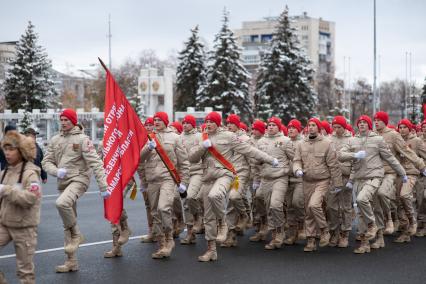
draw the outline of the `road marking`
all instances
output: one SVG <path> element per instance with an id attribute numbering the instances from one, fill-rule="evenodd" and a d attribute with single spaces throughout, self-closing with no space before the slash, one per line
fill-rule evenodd
<path id="1" fill-rule="evenodd" d="M 60 194 L 52 194 L 50 195 L 45 195 L 41 196 L 44 198 L 51 197 L 59 197 Z M 89 192 L 85 192 L 85 194 L 97 194 L 95 193 L 99 194 L 101 192 L 99 191 L 87 191 Z"/>
<path id="2" fill-rule="evenodd" d="M 106 240 L 108 241 L 103 241 L 88 243 L 82 244 L 78 247 L 86 247 L 98 245 L 103 244 L 112 243 L 112 240 Z M 63 247 L 60 247 L 56 248 L 41 250 L 36 251 L 35 254 L 39 254 L 57 251 L 63 250 L 65 248 Z M 16 256 L 16 254 L 10 254 L 8 255 L 4 255 L 0 256 L 0 259 L 4 259 L 17 257 Z M 129 238 L 129 240 L 137 239 L 147 235 L 140 235 L 138 236 L 134 236 Z"/>

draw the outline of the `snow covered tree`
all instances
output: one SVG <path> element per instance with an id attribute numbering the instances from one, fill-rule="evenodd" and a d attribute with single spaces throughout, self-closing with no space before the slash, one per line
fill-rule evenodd
<path id="1" fill-rule="evenodd" d="M 51 79 L 51 63 L 45 51 L 41 46 L 37 45 L 38 36 L 34 31 L 34 26 L 30 21 L 26 30 L 17 44 L 16 49 L 16 59 L 11 62 L 12 68 L 8 71 L 4 86 L 5 97 L 9 108 L 15 111 L 23 107 L 25 102 L 26 110 L 30 111 L 35 108 L 40 109 L 46 109 L 48 105 L 56 96 L 56 92 L 54 88 L 54 83 Z"/>
<path id="2" fill-rule="evenodd" d="M 223 19 L 223 24 L 221 30 L 215 37 L 213 50 L 210 54 L 209 59 L 209 65 L 207 69 L 206 82 L 205 86 L 201 87 L 197 95 L 197 99 L 198 107 L 212 107 L 216 110 L 221 111 L 223 115 L 227 116 L 231 113 L 239 114 L 244 119 L 252 119 L 252 104 L 249 95 L 249 87 L 248 83 L 250 78 L 249 74 L 242 64 L 240 59 L 241 55 L 241 49 L 237 46 L 235 36 L 228 26 L 228 13 L 225 9 Z"/>
<path id="3" fill-rule="evenodd" d="M 294 28 L 290 26 L 290 21 L 288 15 L 288 6 L 280 15 L 276 33 L 272 37 L 270 49 L 266 52 L 258 71 L 258 77 L 256 85 L 255 100 L 255 111 L 256 115 L 265 119 L 273 115 L 281 118 L 286 122 L 293 118 L 297 118 L 305 122 L 316 113 L 314 109 L 317 99 L 317 97 L 311 85 L 313 79 L 314 71 L 309 60 L 301 49 Z"/>
<path id="4" fill-rule="evenodd" d="M 177 70 L 176 75 L 176 89 L 178 96 L 176 103 L 176 110 L 185 111 L 189 107 L 196 107 L 196 100 L 197 92 L 205 82 L 205 55 L 204 46 L 200 41 L 198 34 L 198 25 L 195 28 L 191 30 L 191 36 L 185 44 L 184 49 L 179 53 Z"/>

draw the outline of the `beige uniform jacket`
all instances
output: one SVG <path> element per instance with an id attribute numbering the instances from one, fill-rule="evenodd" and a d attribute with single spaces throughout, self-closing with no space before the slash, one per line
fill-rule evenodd
<path id="1" fill-rule="evenodd" d="M 272 167 L 272 165 L 264 165 L 261 167 L 260 174 L 262 178 L 271 179 L 278 178 L 287 175 L 290 171 L 290 162 L 294 157 L 294 151 L 291 143 L 289 138 L 284 136 L 282 132 L 278 132 L 277 134 L 273 135 L 265 134 L 264 137 L 259 140 L 258 145 L 258 149 L 268 154 L 273 157 L 278 159 L 279 163 L 278 167 Z"/>
<path id="2" fill-rule="evenodd" d="M 23 163 L 22 162 L 13 167 L 9 166 L 6 174 L 3 180 L 4 188 L 0 196 L 0 220 L 1 224 L 8 227 L 17 228 L 33 227 L 38 225 L 40 222 L 40 209 L 41 197 L 30 191 L 31 183 L 35 183 L 38 184 L 40 196 L 41 194 L 40 168 L 30 162 L 27 162 L 24 169 L 21 185 L 17 184 Z M 3 177 L 5 171 L 4 170 L 0 173 L 0 177 Z"/>
<path id="3" fill-rule="evenodd" d="M 297 144 L 293 164 L 293 170 L 294 174 L 298 170 L 302 170 L 304 174 L 303 179 L 309 182 L 313 182 L 331 178 L 334 187 L 342 187 L 342 175 L 334 148 L 333 149 L 331 140 L 320 135 L 311 140 L 307 135 L 304 140 Z"/>
<path id="4" fill-rule="evenodd" d="M 90 182 L 90 177 L 92 170 L 101 191 L 107 190 L 107 185 L 105 172 L 102 161 L 98 155 L 96 150 L 89 137 L 84 134 L 81 126 L 78 125 L 68 132 L 61 132 L 52 138 L 42 162 L 43 169 L 52 176 L 57 176 L 57 170 L 60 168 L 65 168 L 67 173 L 64 179 L 58 179 L 59 184 L 73 182 L 80 182 L 88 186 Z"/>
<path id="5" fill-rule="evenodd" d="M 189 182 L 189 174 L 190 164 L 188 160 L 187 152 L 179 136 L 169 128 L 165 128 L 163 131 L 155 131 L 155 134 L 158 140 L 161 144 L 167 155 L 176 168 L 183 184 L 187 186 Z M 149 150 L 147 145 L 141 150 L 141 158 L 140 162 L 145 164 L 143 165 L 145 179 L 148 184 L 153 183 L 161 183 L 166 180 L 173 180 L 173 179 L 168 170 L 155 150 Z"/>
<path id="6" fill-rule="evenodd" d="M 184 132 L 180 135 L 180 139 L 186 150 L 188 154 L 190 150 L 193 147 L 198 145 L 201 138 L 201 133 L 199 133 L 195 128 L 188 132 L 189 133 Z M 201 160 L 198 160 L 200 161 L 194 163 L 190 163 L 190 176 L 202 174 L 203 170 L 201 164 Z"/>
<path id="7" fill-rule="evenodd" d="M 230 161 L 234 166 L 234 167 L 237 172 L 238 176 L 243 177 L 249 177 L 250 173 L 250 164 L 251 160 L 246 156 L 248 155 L 241 154 L 237 152 L 234 152 L 234 154 L 231 161 Z M 238 141 L 249 143 L 250 145 L 250 138 L 245 132 L 240 130 L 236 133 Z"/>
<path id="8" fill-rule="evenodd" d="M 231 163 L 234 153 L 238 153 L 260 161 L 264 163 L 271 164 L 274 158 L 270 156 L 254 147 L 247 142 L 243 142 L 237 138 L 236 134 L 219 127 L 215 134 L 209 134 L 209 138 L 213 145 L 222 156 Z M 189 155 L 189 159 L 192 163 L 202 159 L 203 177 L 203 181 L 209 181 L 217 179 L 225 175 L 232 177 L 234 175 L 228 170 L 208 152 L 208 150 L 204 148 L 202 139 L 199 140 L 199 145 L 191 149 Z"/>
<path id="9" fill-rule="evenodd" d="M 421 138 L 417 137 L 415 134 L 410 133 L 407 137 L 403 137 L 404 140 L 407 144 L 410 149 L 419 157 L 424 161 L 425 158 L 426 160 L 426 146 Z M 415 165 L 408 159 L 402 154 L 398 154 L 397 157 L 403 167 L 408 175 L 419 175 L 420 173 L 419 169 L 415 167 Z M 419 168 L 421 169 L 425 168 L 424 167 L 424 163 L 423 161 L 423 166 Z"/>
<path id="10" fill-rule="evenodd" d="M 367 136 L 361 136 L 359 133 L 350 139 L 348 144 L 345 144 L 339 152 L 339 161 L 343 162 L 352 161 L 352 167 L 351 180 L 356 179 L 362 179 L 383 178 L 385 173 L 383 165 L 385 160 L 400 176 L 405 176 L 405 171 L 401 165 L 389 149 L 389 148 L 383 137 L 374 132 L 370 131 Z M 366 157 L 363 159 L 357 159 L 354 157 L 355 153 L 362 150 L 366 151 Z"/>
<path id="11" fill-rule="evenodd" d="M 351 133 L 349 131 L 345 131 L 345 133 L 340 137 L 333 133 L 331 137 L 332 144 L 337 154 L 338 154 L 343 147 L 349 143 L 349 141 L 352 137 Z M 339 165 L 343 176 L 350 176 L 351 170 L 351 161 L 340 162 L 339 160 Z"/>
<path id="12" fill-rule="evenodd" d="M 294 156 L 293 158 L 290 162 L 290 172 L 289 174 L 291 183 L 299 183 L 303 182 L 303 178 L 299 177 L 301 178 L 296 177 L 293 172 L 293 162 Z M 297 144 L 304 140 L 302 138 L 299 134 L 295 140 L 291 140 L 290 138 L 290 144 L 292 148 L 294 153 L 295 153 Z"/>
<path id="13" fill-rule="evenodd" d="M 386 127 L 382 132 L 377 134 L 382 136 L 388 145 L 390 150 L 394 156 L 402 155 L 412 163 L 418 169 L 424 169 L 425 166 L 423 160 L 416 155 L 407 145 L 399 133 L 390 128 Z M 394 174 L 395 172 L 391 166 L 386 162 L 384 162 L 385 174 Z"/>
<path id="14" fill-rule="evenodd" d="M 260 175 L 260 171 L 261 167 L 258 163 L 257 164 L 255 159 L 250 159 L 250 177 L 253 182 L 259 183 L 261 178 Z M 256 136 L 251 136 L 249 142 L 250 145 L 256 148 L 258 148 L 258 143 L 262 137 L 258 138 L 254 137 Z"/>

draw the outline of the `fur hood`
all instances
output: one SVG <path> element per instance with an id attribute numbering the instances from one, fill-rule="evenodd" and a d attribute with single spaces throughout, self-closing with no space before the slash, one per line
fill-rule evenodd
<path id="1" fill-rule="evenodd" d="M 14 147 L 18 148 L 21 154 L 23 159 L 27 161 L 33 162 L 36 156 L 37 151 L 35 142 L 32 138 L 24 136 L 16 131 L 9 131 L 4 137 L 1 144 L 2 149 L 4 150 L 4 147 L 8 145 Z"/>

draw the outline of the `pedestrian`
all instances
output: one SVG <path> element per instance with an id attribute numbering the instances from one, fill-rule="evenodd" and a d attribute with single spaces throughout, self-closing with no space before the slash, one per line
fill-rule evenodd
<path id="1" fill-rule="evenodd" d="M 2 171 L 6 166 L 7 162 L 3 151 L 0 146 L 0 165 Z M 16 130 L 16 126 L 11 124 L 7 124 L 4 130 L 4 135 L 5 135 L 10 131 Z"/>
<path id="2" fill-rule="evenodd" d="M 20 134 L 16 131 L 8 131 L 0 145 L 4 152 L 6 161 L 5 169 L 0 172 L 0 248 L 5 247 L 9 242 L 13 241 L 16 255 L 17 271 L 17 275 L 21 283 L 35 283 L 35 268 L 33 259 L 37 243 L 37 228 L 40 221 L 41 188 L 40 175 L 40 168 L 36 166 L 33 162 L 36 156 L 36 147 L 32 140 Z M 6 283 L 6 279 L 0 270 L 0 283 Z"/>
<path id="3" fill-rule="evenodd" d="M 330 235 L 323 206 L 325 196 L 330 189 L 330 181 L 332 191 L 339 191 L 342 187 L 342 174 L 338 164 L 336 153 L 331 141 L 320 134 L 322 127 L 321 122 L 315 118 L 311 118 L 308 122 L 308 135 L 297 145 L 293 163 L 293 170 L 296 177 L 303 177 L 303 182 L 305 205 L 306 214 L 305 219 L 305 223 L 307 239 L 307 243 L 303 250 L 306 252 L 311 252 L 316 250 L 316 242 L 315 238 L 317 234 L 316 228 L 320 229 L 320 239 L 319 246 L 322 247 L 329 245 Z"/>
<path id="4" fill-rule="evenodd" d="M 355 124 L 358 128 L 358 133 L 350 140 L 348 144 L 345 144 L 339 153 L 339 162 L 352 161 L 352 172 L 351 177 L 346 186 L 356 192 L 356 202 L 358 209 L 358 230 L 361 242 L 360 246 L 354 250 L 354 253 L 361 254 L 370 252 L 370 240 L 374 239 L 378 230 L 377 221 L 373 209 L 373 201 L 375 207 L 377 203 L 377 193 L 385 175 L 384 161 L 396 172 L 402 177 L 403 182 L 407 182 L 408 179 L 403 168 L 389 149 L 388 145 L 383 138 L 372 130 L 372 123 L 371 118 L 366 115 L 361 115 Z M 383 238 L 383 234 L 378 234 L 378 239 Z M 384 247 L 384 242 L 379 247 Z M 378 245 L 380 240 L 376 241 Z"/>
<path id="5" fill-rule="evenodd" d="M 79 270 L 76 252 L 79 246 L 84 240 L 77 223 L 77 213 L 76 209 L 77 201 L 87 190 L 90 183 L 91 172 L 93 171 L 101 193 L 102 197 L 106 198 L 111 194 L 107 190 L 108 186 L 102 161 L 98 155 L 90 139 L 84 134 L 83 127 L 78 123 L 76 112 L 72 109 L 64 109 L 60 115 L 61 131 L 52 138 L 42 162 L 42 166 L 49 174 L 58 178 L 58 189 L 60 194 L 56 201 L 56 206 L 63 223 L 64 229 L 64 250 L 67 258 L 64 264 L 56 267 L 56 272 L 61 273 L 75 271 Z"/>
<path id="6" fill-rule="evenodd" d="M 146 182 L 146 190 L 151 208 L 151 212 L 153 219 L 153 235 L 157 238 L 159 246 L 157 251 L 152 254 L 152 258 L 157 259 L 166 258 L 170 256 L 175 246 L 173 238 L 173 223 L 172 219 L 174 198 L 176 189 L 181 193 L 186 192 L 189 180 L 189 165 L 187 153 L 185 148 L 182 144 L 178 134 L 168 127 L 169 122 L 167 113 L 163 112 L 157 112 L 154 116 L 154 132 L 150 133 L 151 140 L 147 144 L 141 151 L 141 163 L 145 163 L 144 171 Z M 174 175 L 173 178 L 170 172 Z"/>
<path id="7" fill-rule="evenodd" d="M 33 139 L 36 146 L 37 151 L 36 158 L 34 162 L 34 164 L 40 167 L 41 171 L 41 179 L 44 184 L 47 182 L 47 174 L 44 170 L 41 164 L 42 161 L 44 156 L 43 152 L 36 140 L 37 136 L 39 133 L 33 128 L 28 128 L 24 131 L 24 135 Z"/>

